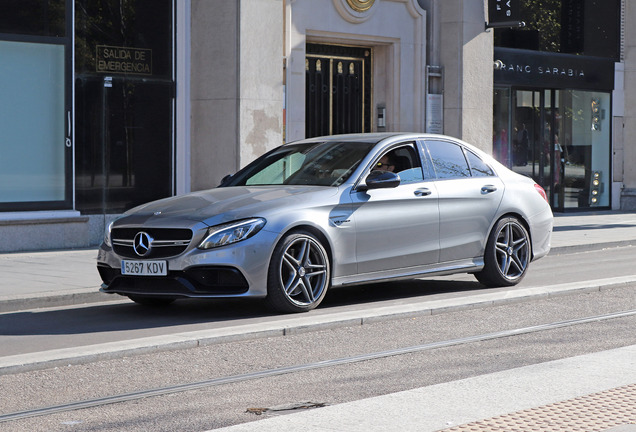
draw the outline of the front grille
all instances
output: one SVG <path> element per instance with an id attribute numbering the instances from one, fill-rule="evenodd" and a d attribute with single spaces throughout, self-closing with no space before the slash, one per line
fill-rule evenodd
<path id="1" fill-rule="evenodd" d="M 154 239 L 151 244 L 150 253 L 142 257 L 145 259 L 152 259 L 165 258 L 179 255 L 186 250 L 192 239 L 193 234 L 191 230 L 186 229 L 146 228 L 114 228 L 111 234 L 113 249 L 119 256 L 130 258 L 141 258 L 134 250 L 134 238 L 139 232 L 144 232 Z"/>

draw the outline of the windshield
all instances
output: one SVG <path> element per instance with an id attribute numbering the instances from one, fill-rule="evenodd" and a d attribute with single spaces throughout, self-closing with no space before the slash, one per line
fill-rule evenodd
<path id="1" fill-rule="evenodd" d="M 259 158 L 226 181 L 222 186 L 283 185 L 303 185 L 338 186 L 345 182 L 374 145 L 373 143 L 361 142 L 338 142 L 329 141 L 308 143 L 285 145 Z"/>

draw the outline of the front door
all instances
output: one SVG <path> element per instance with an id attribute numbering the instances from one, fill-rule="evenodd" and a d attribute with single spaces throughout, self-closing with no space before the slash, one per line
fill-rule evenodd
<path id="1" fill-rule="evenodd" d="M 370 118 L 371 109 L 370 98 L 371 93 L 370 78 L 371 49 L 367 48 L 361 48 L 312 44 L 307 44 L 306 73 L 306 138 L 310 137 L 337 134 L 367 132 L 371 131 Z"/>

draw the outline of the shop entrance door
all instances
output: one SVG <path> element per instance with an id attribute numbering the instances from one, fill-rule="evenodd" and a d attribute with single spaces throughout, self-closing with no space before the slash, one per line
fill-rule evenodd
<path id="1" fill-rule="evenodd" d="M 510 95 L 511 107 L 509 115 L 510 133 L 509 138 L 505 128 L 500 126 L 496 132 L 495 147 L 495 153 L 498 159 L 518 173 L 531 177 L 546 190 L 554 210 L 559 207 L 558 193 L 554 193 L 559 183 L 560 173 L 558 159 L 554 149 L 554 143 L 558 136 L 555 126 L 555 122 L 558 118 L 558 110 L 555 106 L 556 90 L 512 90 Z"/>

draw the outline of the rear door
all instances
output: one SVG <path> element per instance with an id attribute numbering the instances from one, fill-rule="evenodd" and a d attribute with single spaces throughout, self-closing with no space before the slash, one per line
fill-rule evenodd
<path id="1" fill-rule="evenodd" d="M 449 262 L 474 258 L 482 256 L 488 236 L 489 230 L 503 196 L 504 184 L 494 173 L 491 168 L 474 153 L 455 142 L 443 140 L 425 140 L 425 146 L 437 178 L 435 183 L 439 198 L 440 226 L 440 262 Z"/>

